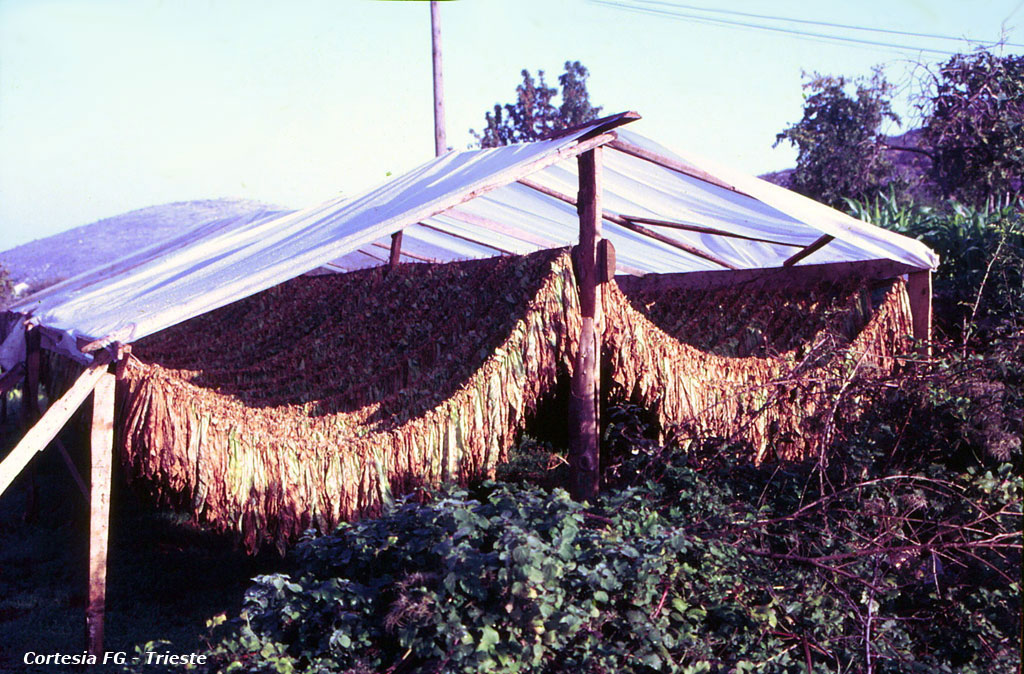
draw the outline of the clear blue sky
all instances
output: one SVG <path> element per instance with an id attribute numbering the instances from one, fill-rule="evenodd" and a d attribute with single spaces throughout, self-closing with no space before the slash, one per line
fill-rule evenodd
<path id="1" fill-rule="evenodd" d="M 352 195 L 433 156 L 429 10 L 426 2 L 205 0 L 0 0 L 0 250 L 131 209 L 173 201 L 238 196 L 298 208 L 341 194 Z M 939 54 L 831 42 L 746 27 L 716 25 L 663 14 L 698 13 L 671 2 L 615 1 L 655 11 L 638 12 L 585 0 L 462 0 L 441 5 L 448 143 L 463 150 L 491 105 L 512 100 L 521 68 L 544 69 L 553 83 L 566 60 L 580 60 L 591 70 L 590 96 L 609 113 L 633 108 L 645 117 L 632 128 L 666 145 L 707 155 L 753 174 L 793 165 L 793 150 L 772 147 L 775 133 L 801 117 L 801 70 L 857 76 L 882 63 L 891 81 L 906 83 L 914 62 L 940 60 Z M 744 0 L 688 0 L 691 5 L 992 42 L 1005 30 L 1009 42 L 1024 43 L 1024 0 L 865 0 L 859 3 Z M 787 23 L 788 28 L 951 51 L 968 51 L 969 43 Z M 778 26 L 765 19 L 706 13 L 707 17 Z"/>

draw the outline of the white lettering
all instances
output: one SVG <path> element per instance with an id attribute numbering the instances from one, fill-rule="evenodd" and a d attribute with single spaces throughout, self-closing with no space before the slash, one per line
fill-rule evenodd
<path id="1" fill-rule="evenodd" d="M 103 664 L 111 663 L 120 665 L 125 664 L 127 655 L 126 652 L 104 652 Z"/>

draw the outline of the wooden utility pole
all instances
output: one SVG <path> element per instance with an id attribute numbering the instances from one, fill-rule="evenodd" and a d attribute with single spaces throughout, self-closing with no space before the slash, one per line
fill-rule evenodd
<path id="1" fill-rule="evenodd" d="M 446 153 L 447 149 L 445 129 L 445 122 L 443 88 L 441 37 L 439 8 L 437 0 L 430 0 L 432 39 L 433 92 L 434 110 L 435 146 L 435 155 L 440 156 Z"/>
<path id="2" fill-rule="evenodd" d="M 579 178 L 579 192 L 577 202 L 580 223 L 579 244 L 573 251 L 582 322 L 579 344 L 572 377 L 569 416 L 569 434 L 570 492 L 574 499 L 582 501 L 593 501 L 599 493 L 600 382 L 601 334 L 601 276 L 598 267 L 598 249 L 602 234 L 601 182 L 602 166 L 602 148 L 598 147 L 578 156 Z"/>
<path id="3" fill-rule="evenodd" d="M 435 156 L 439 157 L 447 152 L 443 90 L 442 59 L 440 20 L 439 8 L 437 0 L 431 0 L 430 7 L 432 42 L 433 98 L 434 116 Z M 389 270 L 396 268 L 400 262 L 402 242 L 402 230 L 392 235 L 388 267 Z"/>

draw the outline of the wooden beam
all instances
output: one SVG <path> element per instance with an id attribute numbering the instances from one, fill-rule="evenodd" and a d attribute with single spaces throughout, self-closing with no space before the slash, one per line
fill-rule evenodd
<path id="1" fill-rule="evenodd" d="M 63 396 L 50 406 L 44 415 L 31 428 L 0 464 L 0 494 L 4 493 L 17 476 L 37 453 L 42 451 L 57 434 L 91 392 L 107 368 L 107 363 L 95 364 L 86 370 Z"/>
<path id="2" fill-rule="evenodd" d="M 433 224 L 428 224 L 424 222 L 419 222 L 418 225 L 428 229 L 484 247 L 493 249 L 504 255 L 514 255 L 513 252 L 499 247 L 492 244 L 483 242 L 452 230 L 441 223 Z"/>
<path id="3" fill-rule="evenodd" d="M 400 261 L 402 241 L 403 239 L 403 231 L 401 230 L 391 235 L 391 243 L 389 257 L 389 269 L 393 269 L 397 267 Z"/>
<path id="4" fill-rule="evenodd" d="M 700 169 L 655 152 L 641 148 L 619 138 L 609 143 L 609 147 L 627 154 L 650 162 L 663 167 L 727 190 L 748 198 L 755 199 L 752 196 Z"/>
<path id="5" fill-rule="evenodd" d="M 695 256 L 715 263 L 727 269 L 736 269 L 736 267 L 712 254 L 666 236 L 630 221 L 621 216 L 610 211 L 604 210 L 601 217 L 606 220 L 625 228 L 657 240 Z M 577 199 L 525 178 L 517 181 L 521 184 L 553 198 L 578 207 Z"/>
<path id="6" fill-rule="evenodd" d="M 569 411 L 569 440 L 570 492 L 575 499 L 581 501 L 594 501 L 599 493 L 600 462 L 599 445 L 600 434 L 601 306 L 601 285 L 598 278 L 598 248 L 602 232 L 601 186 L 602 160 L 600 147 L 578 157 L 579 175 L 579 244 L 575 249 L 576 275 L 582 320 L 578 350 L 574 360 Z"/>
<path id="7" fill-rule="evenodd" d="M 802 244 L 796 244 L 774 240 L 744 235 L 699 225 L 642 217 L 627 215 L 621 216 L 630 222 L 648 224 L 701 233 L 777 245 L 798 248 L 803 248 Z"/>
<path id="8" fill-rule="evenodd" d="M 89 654 L 99 657 L 103 652 L 108 537 L 114 429 L 115 389 L 115 376 L 101 369 L 100 375 L 94 385 L 91 439 L 91 471 L 89 581 L 88 602 L 86 613 L 86 626 L 87 648 Z"/>
<path id="9" fill-rule="evenodd" d="M 853 276 L 870 281 L 890 279 L 922 270 L 905 264 L 885 259 L 863 261 L 730 271 L 722 270 L 666 274 L 649 274 L 641 276 L 617 276 L 616 280 L 623 292 L 662 292 L 675 289 L 710 290 L 730 286 L 742 286 L 749 289 L 791 287 L 804 287 L 825 282 L 834 282 Z"/>
<path id="10" fill-rule="evenodd" d="M 795 265 L 796 263 L 812 254 L 834 240 L 835 237 L 825 234 L 820 237 L 810 244 L 783 262 L 783 267 L 789 267 Z"/>
<path id="11" fill-rule="evenodd" d="M 405 250 L 401 250 L 399 255 L 414 260 L 427 263 L 438 263 L 440 260 L 417 255 L 410 253 Z M 390 251 L 392 246 L 376 242 L 372 244 L 375 247 L 385 249 Z M 340 269 L 344 269 L 336 265 L 328 265 Z"/>
<path id="12" fill-rule="evenodd" d="M 546 238 L 510 224 L 502 223 L 460 209 L 452 208 L 440 215 L 468 224 L 489 229 L 510 237 L 529 243 L 543 249 L 564 245 L 564 242 L 560 242 L 550 238 Z"/>
<path id="13" fill-rule="evenodd" d="M 353 252 L 357 252 L 367 256 L 376 261 L 386 263 L 387 261 L 386 259 L 373 254 L 366 250 L 361 248 Z"/>
<path id="14" fill-rule="evenodd" d="M 595 127 L 580 137 L 580 140 L 585 140 L 641 118 L 640 114 L 634 111 L 627 111 L 600 118 L 548 133 L 540 137 L 539 140 L 551 140 L 567 136 L 589 127 Z"/>
<path id="15" fill-rule="evenodd" d="M 727 269 L 733 270 L 738 269 L 738 267 L 712 254 L 669 237 L 643 226 L 624 220 L 620 223 L 616 222 L 626 228 L 687 252 L 693 255 L 712 262 Z"/>
<path id="16" fill-rule="evenodd" d="M 931 357 L 932 319 L 932 272 L 928 270 L 921 270 L 907 274 L 907 288 L 913 324 L 913 337 L 921 344 L 920 353 L 927 357 Z"/>

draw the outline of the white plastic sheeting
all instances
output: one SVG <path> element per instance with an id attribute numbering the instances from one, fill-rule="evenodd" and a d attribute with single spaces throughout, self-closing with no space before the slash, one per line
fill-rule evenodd
<path id="1" fill-rule="evenodd" d="M 82 360 L 76 341 L 103 338 L 128 343 L 320 267 L 348 270 L 387 263 L 391 234 L 403 230 L 402 261 L 448 261 L 533 252 L 539 249 L 572 245 L 578 237 L 578 216 L 573 205 L 515 181 L 524 178 L 573 199 L 578 190 L 576 156 L 581 144 L 630 118 L 619 114 L 561 138 L 500 148 L 445 154 L 354 199 L 338 199 L 274 219 L 216 222 L 55 285 L 11 307 L 12 327 L 0 350 L 0 364 L 6 368 L 24 357 L 23 318 L 47 327 L 48 346 Z M 609 217 L 659 220 L 714 229 L 750 238 L 738 238 L 643 223 L 648 228 L 739 269 L 776 267 L 826 233 L 836 239 L 800 262 L 818 263 L 889 259 L 923 269 L 936 267 L 938 257 L 921 243 L 862 222 L 762 180 L 737 174 L 704 160 L 674 154 L 643 137 L 619 129 L 621 140 L 712 175 L 736 191 L 606 146 L 604 151 L 603 207 Z M 723 265 L 606 220 L 603 234 L 615 245 L 620 273 L 641 274 L 723 269 Z"/>

